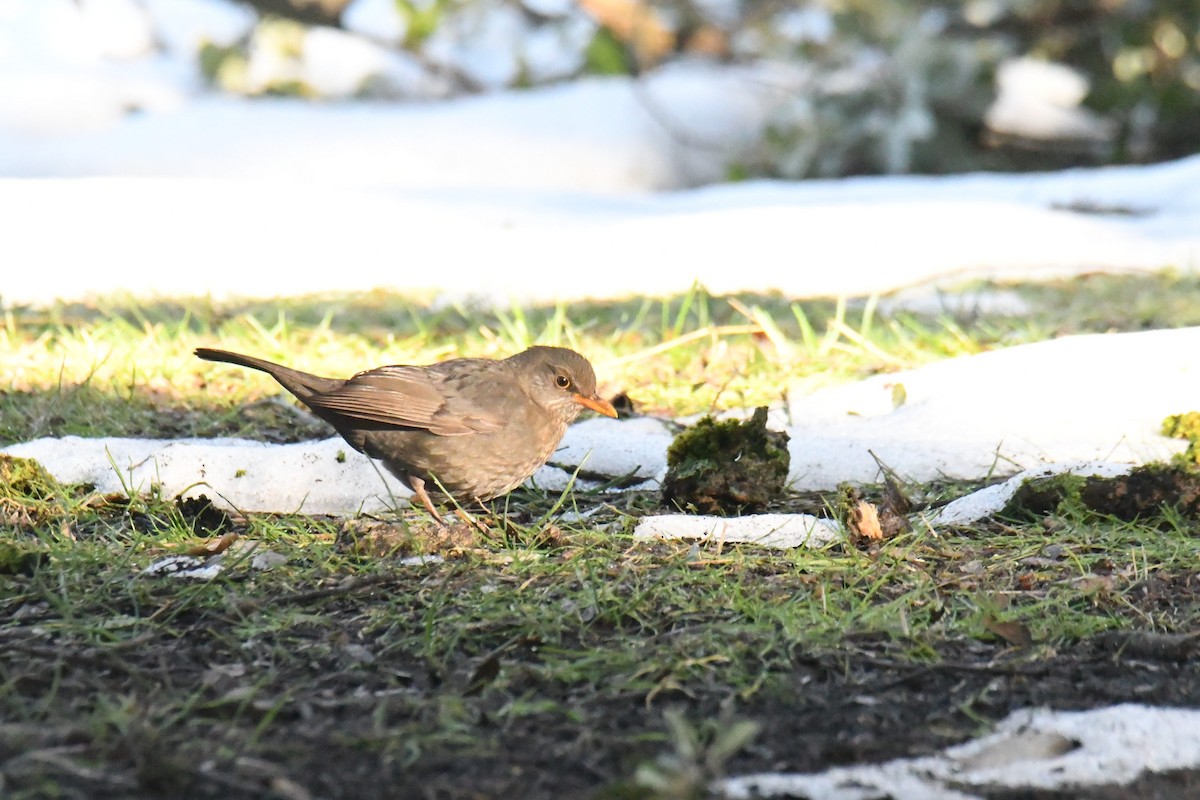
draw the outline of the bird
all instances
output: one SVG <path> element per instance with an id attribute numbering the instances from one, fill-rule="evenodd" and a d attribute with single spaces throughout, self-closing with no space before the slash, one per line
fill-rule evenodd
<path id="1" fill-rule="evenodd" d="M 347 379 L 321 377 L 246 354 L 204 347 L 194 350 L 197 358 L 251 368 L 268 374 L 320 418 L 330 424 L 354 449 L 379 461 L 411 491 L 439 524 L 445 524 L 430 498 L 430 492 L 445 494 L 458 505 L 489 500 L 509 493 L 545 464 L 557 448 L 569 424 L 586 409 L 614 418 L 618 415 L 612 404 L 597 395 L 595 371 L 587 358 L 566 347 L 533 346 L 505 359 L 457 358 L 423 366 L 388 365 L 362 371 Z"/>

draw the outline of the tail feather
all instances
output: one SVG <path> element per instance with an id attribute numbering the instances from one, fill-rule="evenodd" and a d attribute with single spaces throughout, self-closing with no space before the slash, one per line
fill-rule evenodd
<path id="1" fill-rule="evenodd" d="M 261 371 L 268 373 L 286 389 L 302 401 L 316 393 L 326 392 L 337 388 L 343 384 L 343 380 L 323 377 L 300 371 L 251 356 L 224 350 L 208 348 L 197 348 L 194 353 L 199 358 L 210 361 L 228 363 Z"/>

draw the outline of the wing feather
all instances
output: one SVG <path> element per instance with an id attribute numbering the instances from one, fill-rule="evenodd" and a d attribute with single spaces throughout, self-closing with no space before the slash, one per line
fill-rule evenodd
<path id="1" fill-rule="evenodd" d="M 452 391 L 446 374 L 418 367 L 390 366 L 359 373 L 337 388 L 312 395 L 304 401 L 315 411 L 326 411 L 353 419 L 390 426 L 425 429 L 437 435 L 456 436 L 495 431 L 503 425 L 503 419 Z"/>

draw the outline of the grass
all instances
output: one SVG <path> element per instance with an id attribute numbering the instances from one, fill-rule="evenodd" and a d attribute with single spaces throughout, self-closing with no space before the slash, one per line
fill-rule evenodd
<path id="1" fill-rule="evenodd" d="M 572 495 L 566 509 L 600 508 L 587 522 L 533 523 L 559 499 L 521 491 L 507 501 L 511 524 L 488 537 L 444 538 L 413 514 L 401 519 L 351 521 L 297 516 L 214 519 L 168 497 L 103 497 L 34 472 L 9 472 L 0 483 L 0 790 L 5 797 L 283 797 L 482 796 L 687 797 L 725 769 L 800 768 L 928 751 L 983 728 L 1014 704 L 1042 701 L 1041 690 L 1085 702 L 1080 663 L 1110 678 L 1109 693 L 1192 700 L 1189 682 L 1162 666 L 1163 684 L 1128 676 L 1120 659 L 1091 662 L 1081 655 L 1103 631 L 1188 632 L 1200 622 L 1195 583 L 1196 522 L 1171 515 L 1134 523 L 1100 517 L 1069 504 L 1042 518 L 994 521 L 962 532 L 915 529 L 866 550 L 843 546 L 785 552 L 632 541 L 632 527 L 655 497 Z M 713 298 L 700 289 L 671 299 L 488 311 L 381 294 L 252 304 L 98 302 L 90 305 L 8 310 L 0 336 L 0 444 L 51 435 L 251 435 L 282 442 L 324 433 L 272 399 L 278 388 L 265 376 L 199 362 L 190 351 L 202 343 L 244 350 L 330 375 L 384 363 L 419 363 L 456 355 L 505 355 L 534 342 L 574 346 L 596 362 L 605 395 L 626 391 L 642 411 L 681 415 L 782 400 L 789 386 L 809 387 L 1067 333 L 1191 324 L 1200 302 L 1200 282 L 1164 273 L 1140 278 L 1098 278 L 1021 289 L 1032 310 L 1019 318 L 883 312 L 875 301 L 794 303 L 778 297 Z M 137 576 L 147 564 L 231 530 L 282 558 L 270 570 L 255 569 L 251 551 L 230 551 L 213 581 Z M 942 503 L 970 486 L 907 486 L 920 503 Z M 794 497 L 785 507 L 817 510 L 835 498 Z M 441 559 L 408 565 L 400 557 L 422 553 Z M 1032 644 L 1015 646 L 1011 631 L 1026 631 Z"/>
<path id="2" fill-rule="evenodd" d="M 382 363 L 422 363 L 460 355 L 502 356 L 537 343 L 571 346 L 585 352 L 597 366 L 605 388 L 627 390 L 647 413 L 685 414 L 781 400 L 790 381 L 824 382 L 902 368 L 934 359 L 986 349 L 1015 334 L 1018 340 L 1039 338 L 1039 331 L 980 325 L 969 337 L 953 318 L 925 321 L 904 314 L 881 321 L 872 311 L 873 303 L 855 310 L 842 303 L 793 303 L 773 297 L 716 299 L 698 289 L 680 298 L 486 312 L 461 306 L 435 307 L 387 294 L 215 307 L 206 302 L 142 305 L 123 303 L 55 308 L 47 312 L 9 312 L 0 338 L 9 377 L 0 440 L 11 441 L 43 435 L 81 434 L 214 435 L 244 423 L 244 434 L 271 425 L 269 420 L 239 421 L 244 403 L 276 392 L 267 377 L 212 369 L 190 355 L 194 345 L 217 343 L 328 374 L 342 374 Z"/>

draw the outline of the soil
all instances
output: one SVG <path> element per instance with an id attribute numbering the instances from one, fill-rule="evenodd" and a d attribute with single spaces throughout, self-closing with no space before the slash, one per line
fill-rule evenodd
<path id="1" fill-rule="evenodd" d="M 289 659 L 236 636 L 237 612 L 187 621 L 184 637 L 143 638 L 121 648 L 60 641 L 37 623 L 0 629 L 0 689 L 33 699 L 54 697 L 37 723 L 0 723 L 0 787 L 19 796 L 38 796 L 39 781 L 50 780 L 59 797 L 100 798 L 453 798 L 649 797 L 629 781 L 634 769 L 668 749 L 661 736 L 664 708 L 681 707 L 691 719 L 716 719 L 731 712 L 763 726 L 753 743 L 727 762 L 727 772 L 822 770 L 830 766 L 929 754 L 978 734 L 988 723 L 1028 705 L 1079 710 L 1126 701 L 1168 706 L 1200 706 L 1200 669 L 1189 648 L 1137 646 L 1111 633 L 1037 661 L 997 658 L 997 646 L 976 641 L 942 646 L 936 665 L 903 660 L 887 640 L 850 640 L 839 652 L 794 651 L 789 668 L 777 672 L 770 687 L 744 701 L 722 694 L 719 684 L 653 697 L 541 681 L 537 642 L 510 642 L 492 658 L 434 665 L 380 648 L 376 659 L 356 659 L 354 648 L 303 639 L 303 625 L 289 629 Z M 1098 788 L 1065 792 L 995 790 L 990 798 L 1200 797 L 1200 776 L 1186 772 L 1144 777 L 1135 789 Z M 320 609 L 351 628 L 375 592 L 398 590 L 381 582 L 341 596 Z M 101 697 L 122 706 L 121 723 L 103 731 L 82 724 L 73 709 L 93 709 Z M 517 717 L 501 713 L 510 704 L 546 702 L 547 711 Z M 184 712 L 166 714 L 168 697 L 183 692 L 192 698 Z M 508 679 L 493 686 L 490 679 L 503 670 Z M 299 612 L 309 597 L 295 596 Z"/>
<path id="2" fill-rule="evenodd" d="M 585 663 L 591 650 L 630 644 L 620 629 L 570 628 L 549 657 L 535 635 L 521 633 L 521 622 L 461 631 L 457 643 L 435 662 L 410 650 L 410 632 L 430 623 L 416 601 L 379 623 L 382 600 L 437 591 L 453 596 L 478 578 L 446 562 L 424 570 L 398 567 L 350 577 L 335 571 L 317 589 L 291 585 L 277 572 L 223 585 L 220 605 L 187 602 L 188 585 L 166 577 L 113 591 L 110 629 L 62 624 L 79 602 L 68 585 L 42 595 L 19 588 L 36 565 L 0 571 L 0 581 L 12 581 L 0 611 L 0 798 L 278 798 L 282 800 L 409 798 L 448 800 L 487 798 L 628 800 L 655 797 L 634 782 L 635 771 L 675 751 L 663 713 L 675 708 L 710 738 L 732 720 L 751 720 L 761 728 L 756 737 L 721 766 L 726 774 L 778 771 L 802 772 L 932 754 L 978 735 L 1019 708 L 1079 710 L 1130 702 L 1164 706 L 1200 707 L 1200 635 L 1114 629 L 1064 647 L 1030 649 L 974 638 L 926 642 L 918 660 L 913 644 L 882 635 L 847 634 L 838 646 L 815 649 L 799 640 L 751 646 L 749 653 L 771 653 L 763 664 L 715 663 L 708 678 L 651 691 L 625 686 L 636 663 L 621 677 L 563 668 L 563 653 Z M 1061 790 L 993 790 L 983 793 L 994 800 L 1092 798 L 1200 798 L 1200 770 L 1143 776 L 1134 786 Z M 337 552 L 377 564 L 406 551 L 412 530 L 360 521 L 340 527 Z M 1197 606 L 1196 574 L 1156 572 L 1131 591 L 1140 618 Z M 229 516 L 198 502 L 178 509 L 200 534 L 219 535 L 232 526 Z M 440 553 L 479 546 L 477 531 L 466 523 L 445 530 Z M 648 638 L 670 638 L 700 621 L 667 616 L 654 620 Z M 750 691 L 731 674 L 764 674 Z M 137 635 L 121 635 L 121 620 L 140 622 Z M 255 615 L 264 607 L 276 613 L 267 624 Z"/>

